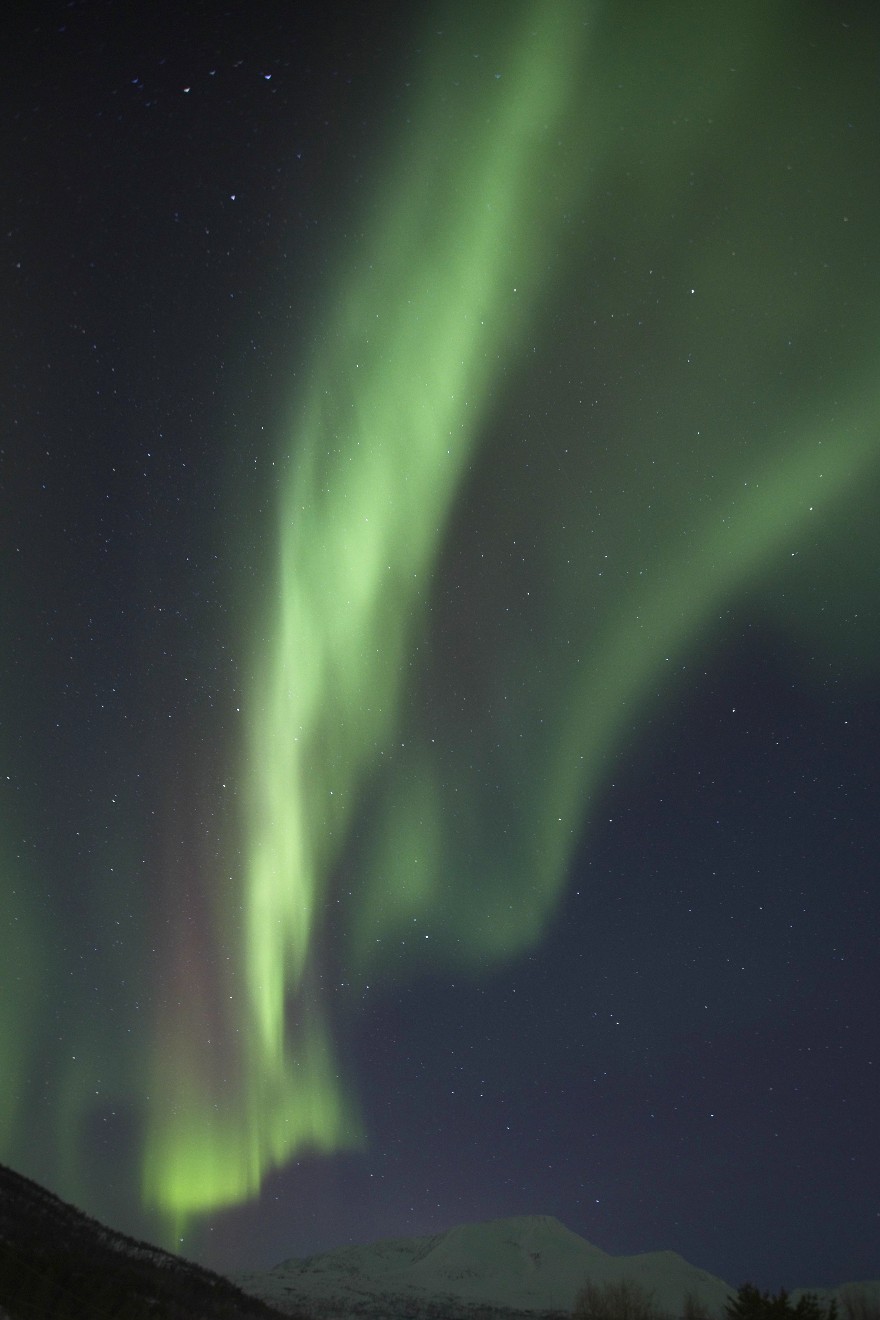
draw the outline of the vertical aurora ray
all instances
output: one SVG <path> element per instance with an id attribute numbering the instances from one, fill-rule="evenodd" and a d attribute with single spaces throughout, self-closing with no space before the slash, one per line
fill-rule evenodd
<path id="1" fill-rule="evenodd" d="M 561 216 L 546 204 L 542 184 L 558 124 L 570 110 L 579 47 L 577 35 L 552 6 L 541 8 L 536 32 L 529 24 L 518 36 L 504 81 L 483 68 L 472 108 L 462 122 L 444 123 L 443 83 L 451 75 L 434 70 L 437 86 L 417 116 L 422 131 L 402 156 L 397 176 L 384 186 L 378 228 L 356 266 L 342 275 L 336 307 L 294 440 L 295 455 L 280 500 L 278 588 L 274 638 L 256 661 L 249 743 L 249 837 L 247 963 L 260 1040 L 269 1057 L 281 1056 L 284 994 L 303 978 L 325 873 L 340 849 L 357 790 L 394 731 L 409 645 L 422 620 L 428 581 L 450 508 L 484 418 L 489 387 L 512 353 L 538 290 L 532 270 L 544 265 Z"/>
<path id="2" fill-rule="evenodd" d="M 208 996 L 184 991 L 203 959 L 193 947 L 181 955 L 179 996 L 170 991 L 170 1020 L 158 1031 L 156 1073 L 162 1080 L 145 1154 L 144 1196 L 179 1232 L 190 1216 L 254 1195 L 265 1172 L 302 1148 L 330 1151 L 359 1142 L 358 1121 L 344 1093 L 320 999 L 320 973 L 314 950 L 329 869 L 339 854 L 361 786 L 395 732 L 409 646 L 422 624 L 430 576 L 452 502 L 484 420 L 491 385 L 513 356 L 543 288 L 570 189 L 560 189 L 553 205 L 546 194 L 562 124 L 571 112 L 584 24 L 553 4 L 521 10 L 513 31 L 459 30 L 441 59 L 424 75 L 422 103 L 390 175 L 377 189 L 373 230 L 339 273 L 335 298 L 289 439 L 293 455 L 278 494 L 277 565 L 265 598 L 265 634 L 252 654 L 252 679 L 244 701 L 242 888 L 210 938 L 236 946 L 236 971 Z M 463 97 L 448 94 L 469 59 L 468 41 L 486 43 L 504 71 L 484 60 Z M 206 1021 L 215 1026 L 219 1042 L 200 1048 Z"/>

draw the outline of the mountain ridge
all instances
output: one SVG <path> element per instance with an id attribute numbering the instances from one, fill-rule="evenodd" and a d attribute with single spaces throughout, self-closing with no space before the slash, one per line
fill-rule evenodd
<path id="1" fill-rule="evenodd" d="M 577 1292 L 588 1279 L 601 1285 L 630 1279 L 650 1291 L 658 1308 L 675 1316 L 682 1315 L 686 1296 L 694 1298 L 713 1316 L 720 1316 L 737 1289 L 668 1249 L 616 1257 L 575 1234 L 552 1215 L 533 1215 L 457 1225 L 441 1233 L 422 1237 L 385 1239 L 369 1244 L 354 1244 L 302 1258 L 290 1257 L 264 1274 L 238 1274 L 238 1285 L 282 1310 L 301 1308 L 324 1320 L 349 1320 L 353 1316 L 429 1316 L 433 1314 L 466 1317 L 478 1310 L 487 1316 L 516 1312 L 532 1317 L 570 1314 Z M 835 1289 L 805 1288 L 790 1291 L 794 1301 L 807 1292 L 828 1301 L 850 1284 Z M 856 1285 L 880 1304 L 880 1282 Z"/>

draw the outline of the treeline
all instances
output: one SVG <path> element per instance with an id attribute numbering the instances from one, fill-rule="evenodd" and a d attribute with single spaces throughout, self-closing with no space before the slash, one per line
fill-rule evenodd
<path id="1" fill-rule="evenodd" d="M 746 1282 L 728 1301 L 723 1311 L 723 1320 L 880 1320 L 880 1300 L 874 1300 L 858 1287 L 843 1289 L 840 1307 L 835 1299 L 825 1304 L 814 1294 L 803 1294 L 795 1303 L 784 1288 L 774 1295 Z M 652 1292 L 635 1281 L 624 1279 L 600 1285 L 588 1280 L 578 1294 L 573 1309 L 573 1320 L 676 1320 L 655 1304 Z M 709 1308 L 697 1295 L 689 1294 L 683 1301 L 681 1320 L 714 1320 Z"/>
<path id="2" fill-rule="evenodd" d="M 337 1320 L 341 1313 L 353 1320 L 570 1320 L 570 1312 L 551 1310 L 545 1311 L 517 1309 L 477 1302 L 468 1303 L 454 1296 L 438 1296 L 430 1298 L 408 1294 L 392 1294 L 384 1292 L 375 1296 L 299 1298 L 300 1311 L 306 1311 L 311 1320 Z"/>

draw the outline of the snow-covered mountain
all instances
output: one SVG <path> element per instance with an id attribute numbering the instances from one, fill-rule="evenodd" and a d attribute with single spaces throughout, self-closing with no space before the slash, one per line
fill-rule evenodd
<path id="1" fill-rule="evenodd" d="M 445 1314 L 466 1314 L 471 1309 L 569 1313 L 576 1294 L 588 1278 L 600 1284 L 629 1278 L 652 1290 L 658 1307 L 680 1316 L 684 1296 L 694 1294 L 714 1313 L 720 1313 L 733 1290 L 725 1282 L 693 1266 L 672 1251 L 613 1257 L 581 1238 L 551 1216 L 527 1216 L 459 1226 L 432 1237 L 393 1240 L 345 1248 L 304 1259 L 288 1259 L 268 1273 L 236 1276 L 237 1285 L 283 1310 L 306 1309 L 329 1320 L 361 1314 L 410 1315 L 440 1306 Z"/>
<path id="2" fill-rule="evenodd" d="M 307 1258 L 286 1260 L 267 1273 L 236 1276 L 237 1286 L 283 1311 L 305 1311 L 321 1320 L 348 1320 L 356 1316 L 379 1320 L 455 1320 L 500 1320 L 514 1312 L 528 1312 L 527 1320 L 569 1314 L 578 1291 L 588 1279 L 598 1284 L 630 1279 L 652 1292 L 655 1306 L 674 1317 L 681 1317 L 686 1296 L 701 1301 L 712 1317 L 720 1317 L 735 1288 L 669 1251 L 614 1257 L 576 1235 L 552 1216 L 530 1216 L 461 1225 L 431 1237 L 392 1240 L 345 1248 Z M 793 1302 L 807 1290 L 827 1302 L 842 1289 L 802 1289 L 791 1292 Z M 880 1305 L 880 1282 L 857 1285 L 861 1293 Z"/>

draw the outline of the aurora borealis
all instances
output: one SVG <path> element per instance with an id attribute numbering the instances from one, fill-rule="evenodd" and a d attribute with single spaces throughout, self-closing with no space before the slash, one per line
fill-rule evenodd
<path id="1" fill-rule="evenodd" d="M 7 236 L 8 400 L 3 442 L 5 679 L 0 853 L 5 945 L 0 1012 L 1 1158 L 98 1215 L 230 1269 L 320 1247 L 509 1213 L 551 1213 L 610 1251 L 669 1247 L 723 1276 L 794 1286 L 868 1275 L 876 1255 L 876 984 L 877 499 L 880 474 L 880 304 L 875 293 L 878 22 L 864 6 L 746 4 L 720 10 L 551 1 L 424 10 L 275 8 L 125 19 L 109 2 L 57 8 L 16 41 L 22 77 L 7 89 L 4 141 L 16 198 Z M 824 1214 L 844 1188 L 847 1211 L 829 1237 Z"/>

